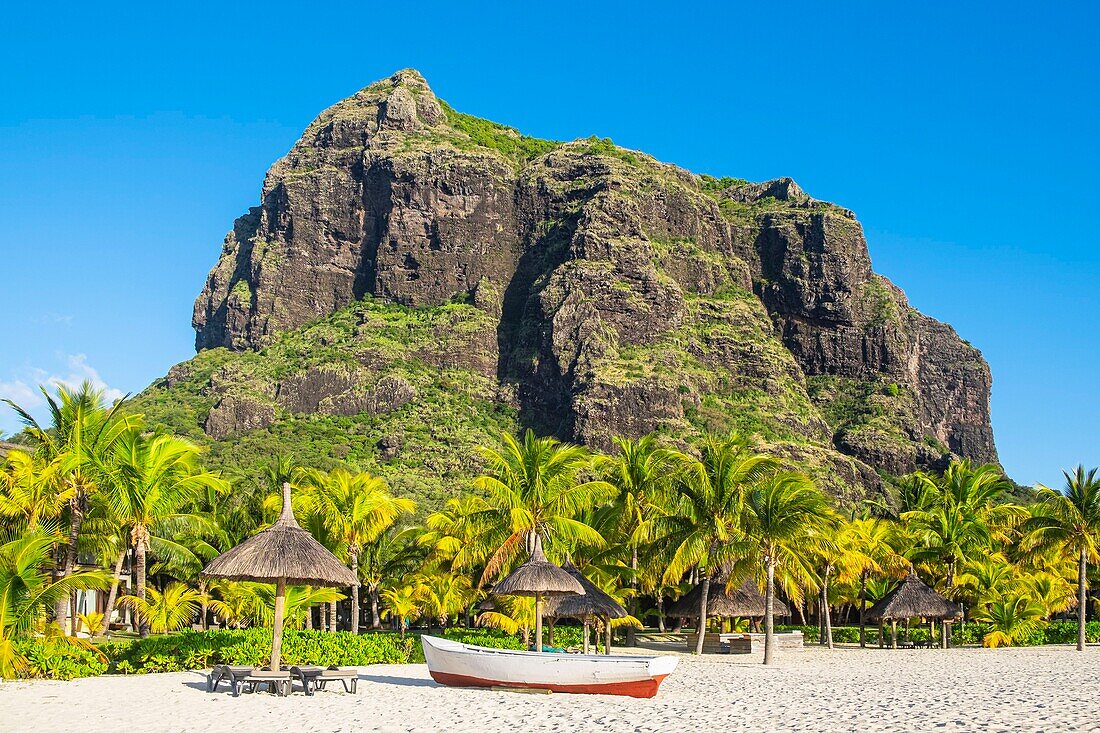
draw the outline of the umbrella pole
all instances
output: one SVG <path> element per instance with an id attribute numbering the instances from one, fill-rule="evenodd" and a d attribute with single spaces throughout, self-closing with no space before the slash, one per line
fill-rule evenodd
<path id="1" fill-rule="evenodd" d="M 535 652 L 542 652 L 542 607 L 541 594 L 535 594 L 535 623 L 536 627 L 535 632 Z"/>
<path id="2" fill-rule="evenodd" d="M 589 654 L 590 646 L 590 623 L 588 618 L 586 617 L 583 623 L 584 636 L 583 651 L 585 655 Z"/>
<path id="3" fill-rule="evenodd" d="M 271 660 L 271 670 L 275 672 L 280 670 L 282 636 L 284 620 L 284 615 L 286 584 L 285 578 L 278 578 L 276 585 L 276 591 L 274 613 L 274 623 Z"/>
<path id="4" fill-rule="evenodd" d="M 609 615 L 606 619 L 605 634 L 605 655 L 611 655 L 612 635 L 611 619 Z"/>

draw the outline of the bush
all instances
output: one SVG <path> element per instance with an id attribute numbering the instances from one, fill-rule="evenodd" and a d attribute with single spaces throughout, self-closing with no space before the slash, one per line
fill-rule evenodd
<path id="1" fill-rule="evenodd" d="M 1078 629 L 1077 621 L 1069 620 L 1058 620 L 1048 624 L 1045 631 L 1046 644 L 1076 644 Z M 1087 642 L 1092 643 L 1100 642 L 1100 620 L 1094 620 L 1086 623 L 1085 629 Z"/>
<path id="2" fill-rule="evenodd" d="M 125 673 L 167 672 L 206 668 L 218 664 L 231 664 L 259 666 L 270 662 L 271 629 L 255 629 L 197 632 L 189 631 L 120 643 L 107 643 L 101 648 L 110 660 L 112 672 Z M 306 664 L 356 666 L 384 663 L 407 663 L 422 658 L 416 638 L 387 633 L 352 634 L 344 632 L 329 633 L 318 631 L 287 630 L 283 635 L 282 662 L 288 665 Z"/>
<path id="3" fill-rule="evenodd" d="M 75 678 L 100 675 L 108 669 L 107 658 L 93 650 L 87 649 L 59 640 L 44 637 L 15 641 L 15 651 L 27 659 L 27 668 L 22 677 L 61 680 L 70 680 Z"/>

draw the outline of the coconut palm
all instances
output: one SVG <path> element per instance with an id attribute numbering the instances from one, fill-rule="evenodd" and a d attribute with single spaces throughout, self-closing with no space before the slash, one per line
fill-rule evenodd
<path id="1" fill-rule="evenodd" d="M 1017 589 L 1020 585 L 1021 579 L 1016 568 L 999 552 L 977 558 L 968 560 L 956 580 L 959 595 L 970 603 L 972 608 L 987 604 Z"/>
<path id="2" fill-rule="evenodd" d="M 603 530 L 604 537 L 613 536 L 621 540 L 615 545 L 630 549 L 630 586 L 634 590 L 628 602 L 633 616 L 636 612 L 635 599 L 638 580 L 640 535 L 639 530 L 645 521 L 657 511 L 653 501 L 662 492 L 672 473 L 672 464 L 669 452 L 658 447 L 652 434 L 636 440 L 617 438 L 613 439 L 618 450 L 615 456 L 600 458 L 598 465 L 604 478 L 617 491 L 614 500 L 598 514 L 593 524 Z M 634 642 L 634 626 L 628 628 L 627 643 L 632 646 Z"/>
<path id="3" fill-rule="evenodd" d="M 393 525 L 402 514 L 411 514 L 415 509 L 415 502 L 409 499 L 393 497 L 384 480 L 369 473 L 352 473 L 343 469 L 335 469 L 326 475 L 312 474 L 316 487 L 312 495 L 314 510 L 320 514 L 333 536 L 345 550 L 350 568 L 358 578 L 360 556 L 365 546 L 377 541 L 382 534 Z M 358 633 L 361 610 L 359 584 L 351 588 L 351 633 Z M 375 608 L 375 626 L 377 626 L 377 609 Z"/>
<path id="4" fill-rule="evenodd" d="M 859 605 L 860 647 L 866 647 L 866 634 L 865 617 L 868 601 L 868 582 L 877 575 L 903 576 L 908 571 L 909 563 L 894 547 L 895 532 L 897 525 L 889 519 L 876 517 L 854 519 L 848 526 L 853 551 L 860 555 L 862 568 L 859 574 Z"/>
<path id="5" fill-rule="evenodd" d="M 470 601 L 473 591 L 473 584 L 468 576 L 450 573 L 434 573 L 418 576 L 416 598 L 427 619 L 430 633 L 433 618 L 438 620 L 442 628 L 446 627 L 451 616 L 462 613 Z"/>
<path id="6" fill-rule="evenodd" d="M 1066 486 L 1062 492 L 1043 487 L 1038 490 L 1042 501 L 1034 514 L 1023 526 L 1025 546 L 1047 546 L 1056 547 L 1076 560 L 1078 568 L 1077 596 L 1078 614 L 1078 635 L 1077 650 L 1083 651 L 1085 643 L 1086 607 L 1088 587 L 1087 571 L 1089 562 L 1100 560 L 1100 482 L 1095 468 L 1087 472 L 1081 465 L 1072 473 L 1064 472 Z"/>
<path id="7" fill-rule="evenodd" d="M 29 412 L 10 400 L 4 400 L 17 414 L 22 422 L 36 457 L 45 464 L 56 466 L 56 478 L 62 485 L 60 491 L 67 497 L 67 541 L 58 547 L 57 574 L 62 577 L 72 574 L 76 565 L 81 526 L 88 508 L 89 496 L 96 491 L 101 480 L 95 470 L 99 460 L 110 452 L 115 443 L 124 432 L 140 423 L 140 416 L 122 415 L 121 410 L 126 397 L 109 406 L 104 391 L 85 381 L 76 390 L 62 384 L 56 387 L 56 395 L 52 395 L 45 387 L 39 387 L 51 417 L 47 427 L 41 426 Z M 58 599 L 54 612 L 56 619 L 63 629 L 67 616 L 66 599 Z"/>
<path id="8" fill-rule="evenodd" d="M 103 573 L 96 571 L 78 571 L 56 579 L 50 577 L 48 570 L 54 549 L 63 539 L 54 526 L 39 526 L 20 535 L 10 535 L 0 541 L 0 677 L 7 678 L 15 676 L 25 668 L 26 659 L 15 649 L 15 640 L 28 635 L 43 624 L 47 613 L 60 599 L 67 599 L 70 593 L 77 590 L 105 588 L 107 580 Z"/>
<path id="9" fill-rule="evenodd" d="M 765 641 L 764 664 L 771 664 L 775 653 L 774 620 L 775 576 L 777 567 L 782 566 L 788 573 L 808 576 L 812 574 L 806 549 L 820 543 L 822 536 L 834 519 L 827 500 L 808 476 L 793 472 L 782 472 L 771 476 L 749 489 L 745 495 L 743 524 L 746 538 L 754 548 L 766 572 Z"/>
<path id="10" fill-rule="evenodd" d="M 562 443 L 551 437 L 538 438 L 528 429 L 520 441 L 510 434 L 503 434 L 503 450 L 482 449 L 487 471 L 473 481 L 476 489 L 481 492 L 490 508 L 473 518 L 482 532 L 478 541 L 494 548 L 488 557 L 481 581 L 486 582 L 494 578 L 518 557 L 529 535 L 537 535 L 547 541 L 548 549 L 560 552 L 577 544 L 604 545 L 604 540 L 596 530 L 579 519 L 583 512 L 612 497 L 616 489 L 604 481 L 580 478 L 591 465 L 591 457 L 584 448 Z"/>
<path id="11" fill-rule="evenodd" d="M 1042 626 L 1043 608 L 1037 603 L 1026 595 L 1013 595 L 999 598 L 979 609 L 972 615 L 975 620 L 989 624 L 992 628 L 983 638 L 983 646 L 991 648 L 1015 645 L 1020 643 Z"/>
<path id="12" fill-rule="evenodd" d="M 400 636 L 404 637 L 410 620 L 420 613 L 417 588 L 411 584 L 385 589 L 380 593 L 390 615 L 398 620 Z"/>
<path id="13" fill-rule="evenodd" d="M 246 625 L 255 626 L 272 626 L 274 619 L 276 588 L 275 584 L 244 581 L 223 581 L 214 584 L 213 589 L 221 598 L 209 602 L 210 609 L 230 626 L 239 627 Z M 290 628 L 301 628 L 304 624 L 312 605 L 335 603 L 346 597 L 335 588 L 294 585 L 286 585 L 284 601 L 284 624 Z"/>
<path id="14" fill-rule="evenodd" d="M 203 600 L 200 593 L 180 582 L 175 582 L 168 585 L 162 593 L 154 587 L 145 588 L 147 597 L 125 596 L 118 600 L 119 605 L 130 610 L 148 624 L 151 632 L 159 634 L 175 632 L 189 625 L 195 617 Z"/>
<path id="15" fill-rule="evenodd" d="M 934 481 L 934 488 L 924 507 L 902 514 L 902 519 L 909 524 L 917 543 L 908 554 L 912 562 L 928 562 L 942 568 L 948 595 L 952 593 L 958 571 L 976 553 L 989 550 L 995 543 L 1008 541 L 1011 528 L 1021 520 L 1025 513 L 1019 506 L 1001 502 L 1010 485 L 998 467 L 990 464 L 975 466 L 968 461 L 957 461 L 952 463 L 940 478 Z"/>
<path id="16" fill-rule="evenodd" d="M 64 459 L 58 458 L 49 461 L 25 451 L 15 450 L 9 453 L 0 469 L 0 519 L 7 520 L 9 526 L 20 525 L 30 530 L 37 528 L 41 522 L 59 519 L 73 492 L 72 485 L 59 480 L 58 474 Z"/>
<path id="17" fill-rule="evenodd" d="M 1019 587 L 1043 609 L 1043 618 L 1048 619 L 1055 614 L 1061 613 L 1075 604 L 1073 585 L 1060 575 L 1049 572 L 1040 571 L 1024 575 L 1019 582 Z"/>
<path id="18" fill-rule="evenodd" d="M 224 487 L 221 479 L 199 468 L 197 462 L 199 447 L 185 440 L 164 434 L 146 434 L 139 428 L 131 428 L 120 437 L 113 447 L 110 461 L 101 466 L 108 479 L 106 500 L 111 516 L 122 526 L 128 528 L 134 554 L 135 596 L 145 600 L 147 564 L 147 552 L 155 542 L 161 552 L 170 552 L 181 548 L 172 538 L 187 531 L 198 531 L 204 522 L 200 516 L 182 511 L 208 487 Z M 139 629 L 142 636 L 149 635 L 148 619 L 141 618 Z"/>
<path id="19" fill-rule="evenodd" d="M 531 644 L 531 630 L 535 624 L 535 605 L 533 597 L 511 596 L 497 596 L 493 598 L 494 609 L 480 613 L 477 619 L 478 626 L 498 629 L 509 634 L 521 634 L 523 640 L 524 648 L 529 648 Z"/>
<path id="20" fill-rule="evenodd" d="M 721 568 L 747 556 L 743 545 L 742 516 L 746 494 L 777 470 L 778 464 L 774 458 L 756 452 L 745 438 L 734 435 L 724 438 L 707 436 L 702 445 L 700 459 L 680 452 L 671 455 L 678 465 L 677 475 L 662 499 L 669 509 L 668 513 L 655 516 L 644 522 L 638 533 L 642 540 L 659 540 L 668 557 L 664 577 L 667 582 L 678 582 L 691 568 L 697 568 L 702 583 L 696 653 L 701 655 L 705 633 L 711 574 Z"/>

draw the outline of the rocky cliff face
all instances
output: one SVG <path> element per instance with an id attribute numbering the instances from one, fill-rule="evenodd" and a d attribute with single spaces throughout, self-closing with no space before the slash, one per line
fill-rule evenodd
<path id="1" fill-rule="evenodd" d="M 288 333 L 366 299 L 420 310 L 459 304 L 480 314 L 464 321 L 460 339 L 447 334 L 415 356 L 435 369 L 461 368 L 495 385 L 491 401 L 517 411 L 519 423 L 602 448 L 614 436 L 660 431 L 678 440 L 707 429 L 752 431 L 774 452 L 812 466 L 840 492 L 878 485 L 876 469 L 896 473 L 937 464 L 951 453 L 984 461 L 997 460 L 989 417 L 990 372 L 981 355 L 946 326 L 913 310 L 897 287 L 873 272 L 861 227 L 851 211 L 812 199 L 788 178 L 760 184 L 702 177 L 596 138 L 561 144 L 524 137 L 513 130 L 457 113 L 436 98 L 419 73 L 404 70 L 325 110 L 266 176 L 260 205 L 237 221 L 194 309 L 198 348 L 264 353 Z M 204 422 L 207 432 L 222 437 L 272 426 L 282 415 L 394 410 L 421 398 L 411 383 L 380 382 L 387 355 L 364 355 L 361 340 L 336 350 L 355 365 L 313 364 L 270 379 L 244 394 L 230 377 L 198 385 L 213 405 Z"/>

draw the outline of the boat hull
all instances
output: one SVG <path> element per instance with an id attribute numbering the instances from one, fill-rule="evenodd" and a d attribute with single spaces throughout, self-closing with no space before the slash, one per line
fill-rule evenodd
<path id="1" fill-rule="evenodd" d="M 425 636 L 422 641 L 430 674 L 436 682 L 449 686 L 542 689 L 565 693 L 618 695 L 645 698 L 655 697 L 661 683 L 676 666 L 677 660 L 673 657 L 610 656 L 540 653 L 493 649 L 462 644 L 451 640 Z"/>

